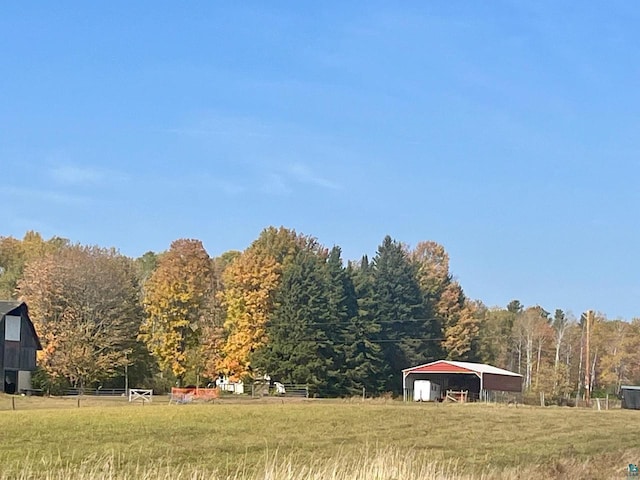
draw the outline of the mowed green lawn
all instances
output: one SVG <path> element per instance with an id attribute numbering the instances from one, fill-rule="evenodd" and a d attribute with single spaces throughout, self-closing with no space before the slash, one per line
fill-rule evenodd
<path id="1" fill-rule="evenodd" d="M 211 404 L 168 405 L 166 399 L 157 399 L 152 405 L 130 404 L 123 400 L 85 400 L 78 409 L 76 400 L 21 398 L 16 400 L 17 410 L 0 410 L 0 460 L 4 475 L 16 472 L 44 473 L 111 458 L 117 465 L 117 473 L 127 474 L 161 465 L 178 470 L 186 468 L 228 475 L 257 468 L 275 458 L 298 465 L 356 459 L 366 462 L 392 451 L 393 462 L 408 458 L 445 463 L 454 460 L 456 474 L 490 478 L 498 472 L 505 472 L 505 478 L 523 471 L 569 479 L 567 472 L 580 468 L 592 478 L 621 478 L 628 463 L 640 463 L 640 412 L 623 410 L 602 411 L 553 407 L 541 408 L 475 404 L 404 404 L 398 401 L 365 401 L 315 400 L 287 402 L 219 402 Z M 0 409 L 11 408 L 10 397 L 2 396 L 0 400 Z"/>

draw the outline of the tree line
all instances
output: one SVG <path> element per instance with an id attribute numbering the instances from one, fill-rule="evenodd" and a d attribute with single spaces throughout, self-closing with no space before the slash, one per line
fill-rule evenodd
<path id="1" fill-rule="evenodd" d="M 387 235 L 372 258 L 344 262 L 339 247 L 326 248 L 314 238 L 285 228 L 268 227 L 243 251 L 230 251 L 212 259 L 199 239 L 178 239 L 166 251 L 129 259 L 114 249 L 75 244 L 58 237 L 46 240 L 36 232 L 27 232 L 23 239 L 0 237 L 0 297 L 25 300 L 43 346 L 34 380 L 39 386 L 53 392 L 66 388 L 122 387 L 126 377 L 131 385 L 166 389 L 173 385 L 205 384 L 221 376 L 248 382 L 268 376 L 283 383 L 308 384 L 312 393 L 322 396 L 349 396 L 366 391 L 373 394 L 401 392 L 401 369 L 443 358 L 488 363 L 523 374 L 527 391 L 542 391 L 559 397 L 581 393 L 588 377 L 591 391 L 617 393 L 622 384 L 640 382 L 640 321 L 610 320 L 598 313 L 590 330 L 588 358 L 586 352 L 585 316 L 576 317 L 557 308 L 551 313 L 537 305 L 526 307 L 516 300 L 503 307 L 487 307 L 479 300 L 468 299 L 450 271 L 447 251 L 436 242 L 424 241 L 411 248 Z"/>

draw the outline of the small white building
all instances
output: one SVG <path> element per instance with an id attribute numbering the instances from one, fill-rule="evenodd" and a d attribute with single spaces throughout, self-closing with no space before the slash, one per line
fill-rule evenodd
<path id="1" fill-rule="evenodd" d="M 244 384 L 241 382 L 231 382 L 228 377 L 224 376 L 226 377 L 221 377 L 216 379 L 215 384 L 221 391 L 229 392 L 237 394 L 244 394 Z"/>

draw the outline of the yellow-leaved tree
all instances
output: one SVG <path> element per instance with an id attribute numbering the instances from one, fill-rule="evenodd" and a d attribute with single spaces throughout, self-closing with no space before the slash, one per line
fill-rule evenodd
<path id="1" fill-rule="evenodd" d="M 266 324 L 273 307 L 273 296 L 280 277 L 280 267 L 274 257 L 260 249 L 250 247 L 231 264 L 224 272 L 224 286 L 223 303 L 226 308 L 226 320 L 224 324 L 226 339 L 223 348 L 220 370 L 236 381 L 246 375 L 251 375 L 251 354 L 266 343 Z"/>
<path id="2" fill-rule="evenodd" d="M 453 360 L 474 360 L 477 353 L 472 350 L 474 343 L 477 339 L 479 330 L 479 320 L 476 314 L 479 306 L 467 299 L 460 284 L 453 279 L 449 271 L 449 256 L 442 245 L 432 241 L 420 242 L 410 254 L 413 261 L 417 268 L 417 278 L 428 310 L 435 318 L 441 326 L 443 337 L 442 348 L 447 358 Z"/>
<path id="3" fill-rule="evenodd" d="M 200 364 L 199 345 L 200 333 L 204 324 L 209 321 L 208 317 L 212 287 L 212 262 L 200 240 L 181 239 L 172 242 L 170 249 L 159 258 L 157 267 L 144 286 L 144 307 L 146 318 L 141 327 L 139 337 L 147 346 L 150 352 L 157 360 L 162 371 L 173 373 L 177 379 L 179 384 L 183 383 L 186 373 L 196 371 Z"/>

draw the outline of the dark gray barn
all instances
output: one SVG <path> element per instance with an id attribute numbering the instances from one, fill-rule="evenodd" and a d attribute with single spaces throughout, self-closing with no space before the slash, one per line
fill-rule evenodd
<path id="1" fill-rule="evenodd" d="M 623 385 L 621 388 L 622 401 L 621 406 L 625 409 L 631 409 L 640 410 L 640 386 L 627 386 Z"/>
<path id="2" fill-rule="evenodd" d="M 27 305 L 23 302 L 11 301 L 0 301 L 0 350 L 0 371 L 4 380 L 0 383 L 3 393 L 14 394 L 31 390 L 31 372 L 36 369 L 36 352 L 42 348 L 33 324 L 29 317 Z"/>

